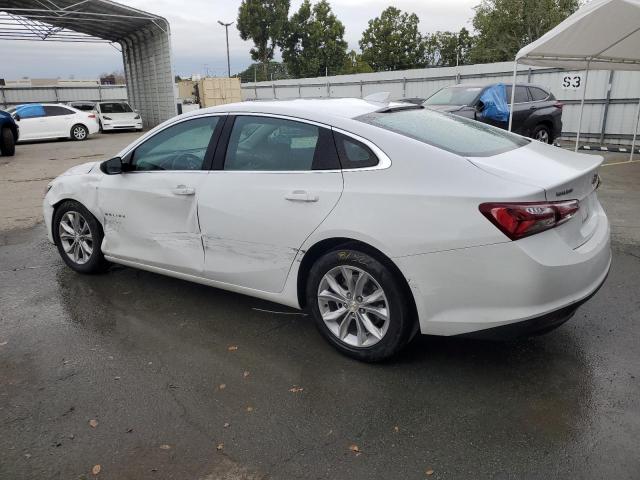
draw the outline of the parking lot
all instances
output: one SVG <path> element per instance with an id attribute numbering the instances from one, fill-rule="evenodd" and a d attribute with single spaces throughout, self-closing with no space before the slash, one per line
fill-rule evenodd
<path id="1" fill-rule="evenodd" d="M 622 154 L 607 154 L 599 195 L 612 223 L 614 259 L 609 279 L 595 297 L 581 308 L 570 322 L 548 335 L 515 342 L 499 343 L 426 336 L 416 338 L 401 356 L 383 364 L 364 364 L 341 356 L 324 341 L 306 315 L 248 297 L 124 267 L 114 267 L 105 275 L 81 276 L 68 269 L 46 239 L 40 209 L 43 189 L 49 180 L 75 164 L 109 158 L 140 134 L 121 133 L 95 136 L 84 142 L 64 141 L 18 145 L 16 156 L 0 158 L 0 479 L 62 479 L 93 478 L 92 468 L 100 464 L 100 479 L 289 479 L 293 478 L 370 479 L 533 478 L 636 479 L 640 476 L 640 299 L 640 163 L 618 164 L 628 158 Z"/>

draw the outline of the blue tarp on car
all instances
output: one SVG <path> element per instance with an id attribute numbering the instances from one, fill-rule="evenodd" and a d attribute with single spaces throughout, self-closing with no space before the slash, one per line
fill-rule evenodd
<path id="1" fill-rule="evenodd" d="M 484 106 L 484 108 L 481 113 L 483 118 L 489 119 L 500 122 L 507 122 L 509 118 L 509 105 L 506 98 L 506 88 L 504 83 L 498 83 L 485 89 L 485 91 L 481 94 L 480 99 Z"/>

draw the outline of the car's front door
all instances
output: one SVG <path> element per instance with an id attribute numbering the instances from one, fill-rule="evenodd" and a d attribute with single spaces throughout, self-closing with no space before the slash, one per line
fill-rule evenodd
<path id="1" fill-rule="evenodd" d="M 200 234 L 197 206 L 197 201 L 210 165 L 213 152 L 225 116 L 202 116 L 175 123 L 142 142 L 125 159 L 126 172 L 115 175 L 106 175 L 100 183 L 98 192 L 100 209 L 104 216 L 104 238 L 102 249 L 106 256 L 154 266 L 188 274 L 201 275 L 204 264 L 204 252 Z"/>
<path id="2" fill-rule="evenodd" d="M 268 292 L 278 292 L 282 290 L 290 268 L 303 242 L 324 220 L 339 200 L 343 187 L 343 180 L 331 130 L 316 124 L 273 116 L 240 115 L 229 119 L 216 154 L 214 169 L 209 173 L 198 198 L 201 229 L 205 246 L 205 275 L 210 279 L 225 283 Z"/>
<path id="3" fill-rule="evenodd" d="M 20 141 L 31 140 L 48 137 L 49 132 L 47 126 L 45 115 L 44 107 L 39 104 L 17 106 L 15 113 L 19 119 L 18 124 L 20 128 Z"/>

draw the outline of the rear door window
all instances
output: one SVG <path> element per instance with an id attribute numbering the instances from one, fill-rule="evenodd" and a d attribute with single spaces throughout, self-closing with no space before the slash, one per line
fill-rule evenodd
<path id="1" fill-rule="evenodd" d="M 375 166 L 378 164 L 379 160 L 368 146 L 359 141 L 338 132 L 334 132 L 334 136 L 341 164 L 343 169 L 364 168 Z"/>
<path id="2" fill-rule="evenodd" d="M 529 102 L 530 100 L 527 87 L 521 86 L 516 86 L 516 89 L 514 103 L 522 103 Z M 512 86 L 510 85 L 506 85 L 506 90 L 507 102 L 509 103 L 511 102 Z"/>
<path id="3" fill-rule="evenodd" d="M 549 95 L 547 92 L 540 88 L 536 87 L 529 87 L 529 91 L 532 99 L 534 101 L 541 101 L 546 99 Z"/>
<path id="4" fill-rule="evenodd" d="M 241 115 L 236 117 L 229 140 L 224 163 L 224 170 L 265 171 L 287 171 L 322 170 L 339 168 L 339 164 L 333 143 L 330 130 L 311 124 L 274 117 Z"/>
<path id="5" fill-rule="evenodd" d="M 58 116 L 71 115 L 75 113 L 75 112 L 71 110 L 61 106 L 45 106 L 44 109 L 47 117 Z"/>
<path id="6" fill-rule="evenodd" d="M 359 117 L 359 120 L 462 156 L 479 157 L 495 155 L 521 147 L 528 144 L 529 140 L 483 123 L 457 116 L 441 113 L 428 109 L 414 109 L 389 112 L 376 112 Z"/>

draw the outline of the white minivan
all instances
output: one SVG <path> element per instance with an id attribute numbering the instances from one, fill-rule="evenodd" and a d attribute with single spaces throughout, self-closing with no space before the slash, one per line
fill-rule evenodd
<path id="1" fill-rule="evenodd" d="M 69 106 L 58 104 L 22 104 L 7 110 L 18 123 L 20 130 L 19 142 L 34 140 L 60 138 L 70 138 L 78 141 L 87 139 L 89 135 L 97 133 L 99 129 L 96 115 L 91 112 L 84 112 Z"/>

